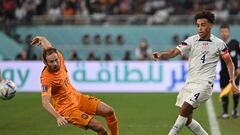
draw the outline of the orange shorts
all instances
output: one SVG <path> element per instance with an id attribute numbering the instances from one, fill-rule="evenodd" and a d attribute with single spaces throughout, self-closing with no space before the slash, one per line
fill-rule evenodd
<path id="1" fill-rule="evenodd" d="M 86 127 L 89 123 L 92 118 L 93 118 L 96 113 L 97 107 L 100 102 L 100 100 L 95 97 L 81 94 L 79 94 L 79 105 L 76 107 L 67 111 L 62 114 L 67 119 L 68 123 L 69 123 L 81 128 L 85 128 L 86 130 Z"/>

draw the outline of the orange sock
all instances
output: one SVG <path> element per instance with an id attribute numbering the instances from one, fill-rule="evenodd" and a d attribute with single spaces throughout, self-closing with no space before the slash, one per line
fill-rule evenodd
<path id="1" fill-rule="evenodd" d="M 115 114 L 114 112 L 114 114 L 110 116 L 106 116 L 105 118 L 108 126 L 110 130 L 112 135 L 119 135 L 118 128 L 118 123 L 117 118 Z"/>

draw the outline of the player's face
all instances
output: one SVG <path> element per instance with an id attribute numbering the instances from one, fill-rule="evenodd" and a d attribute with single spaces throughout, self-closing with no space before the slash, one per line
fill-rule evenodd
<path id="1" fill-rule="evenodd" d="M 221 28 L 220 30 L 220 34 L 221 38 L 225 41 L 228 40 L 228 39 L 230 35 L 229 29 L 227 28 Z"/>
<path id="2" fill-rule="evenodd" d="M 46 57 L 46 62 L 45 63 L 49 70 L 52 71 L 58 71 L 60 68 L 60 63 L 57 53 L 53 53 L 49 55 Z"/>
<path id="3" fill-rule="evenodd" d="M 208 20 L 204 18 L 200 19 L 198 19 L 196 23 L 197 27 L 197 31 L 201 39 L 209 39 L 210 37 L 212 26 L 212 24 L 208 22 Z"/>

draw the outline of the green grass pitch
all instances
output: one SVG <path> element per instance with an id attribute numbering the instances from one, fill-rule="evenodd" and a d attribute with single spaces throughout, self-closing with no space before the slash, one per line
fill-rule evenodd
<path id="1" fill-rule="evenodd" d="M 166 135 L 173 124 L 178 114 L 178 109 L 174 106 L 177 93 L 147 93 L 135 94 L 117 93 L 113 94 L 103 93 L 101 94 L 91 94 L 101 99 L 115 109 L 119 119 L 119 123 L 120 135 Z M 89 130 L 85 130 L 69 125 L 61 127 L 57 126 L 55 119 L 46 112 L 41 105 L 41 97 L 40 93 L 17 93 L 16 97 L 8 101 L 0 100 L 0 135 L 70 135 L 96 135 L 95 133 Z M 222 135 L 234 135 L 239 134 L 240 119 L 233 119 L 231 118 L 227 120 L 218 120 Z M 194 117 L 210 134 L 210 128 L 205 104 L 204 104 L 194 112 Z M 221 110 L 221 106 L 217 96 L 218 94 L 213 95 L 214 106 L 217 113 L 216 115 L 220 114 Z M 180 135 L 193 135 L 186 127 L 181 131 Z M 100 117 L 95 117 L 100 120 L 104 123 L 106 127 L 104 119 Z"/>

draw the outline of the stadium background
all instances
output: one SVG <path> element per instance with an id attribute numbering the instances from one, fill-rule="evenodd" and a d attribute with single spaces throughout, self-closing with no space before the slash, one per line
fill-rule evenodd
<path id="1" fill-rule="evenodd" d="M 85 93 L 96 96 L 114 107 L 119 117 L 120 131 L 122 135 L 148 135 L 166 134 L 171 127 L 177 115 L 178 110 L 174 106 L 175 100 L 177 93 L 181 88 L 186 78 L 187 63 L 185 57 L 178 57 L 169 61 L 152 62 L 150 55 L 152 51 L 162 51 L 176 46 L 179 42 L 196 33 L 193 16 L 197 12 L 204 9 L 210 10 L 214 12 L 217 18 L 213 33 L 218 35 L 219 24 L 227 23 L 231 25 L 231 34 L 233 38 L 240 40 L 239 33 L 240 29 L 239 25 L 240 21 L 239 13 L 240 7 L 240 2 L 236 0 L 126 0 L 8 0 L 2 0 L 0 3 L 0 67 L 4 78 L 13 80 L 17 85 L 17 94 L 15 98 L 9 101 L 1 101 L 0 104 L 1 109 L 0 114 L 1 118 L 0 123 L 0 134 L 7 135 L 36 134 L 42 134 L 55 135 L 66 134 L 70 135 L 77 134 L 92 135 L 94 132 L 89 132 L 68 126 L 61 128 L 57 127 L 54 120 L 43 109 L 40 103 L 40 91 L 39 76 L 43 65 L 41 61 L 41 49 L 38 47 L 31 47 L 29 44 L 31 38 L 36 35 L 46 36 L 54 46 L 63 53 L 69 72 L 70 78 L 76 88 Z M 221 134 L 226 135 L 236 135 L 239 131 L 238 125 L 240 125 L 239 119 L 231 119 L 225 120 L 217 119 Z M 213 134 L 211 128 L 215 128 L 208 123 L 213 119 L 208 114 L 207 104 L 197 110 L 195 115 L 197 120 L 199 120 L 209 133 Z M 217 92 L 213 94 L 213 107 L 215 116 L 221 113 L 218 97 L 219 86 L 218 81 L 219 77 L 217 73 L 214 89 Z M 185 135 L 191 134 L 189 131 L 185 130 L 180 134 Z"/>

